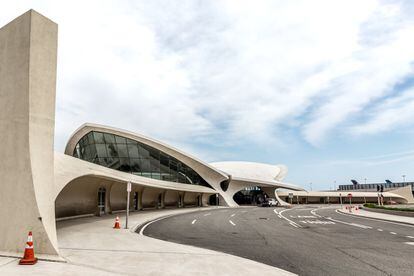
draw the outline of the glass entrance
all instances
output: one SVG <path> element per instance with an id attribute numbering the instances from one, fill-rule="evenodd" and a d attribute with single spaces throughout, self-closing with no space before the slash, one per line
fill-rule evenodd
<path id="1" fill-rule="evenodd" d="M 106 189 L 102 187 L 98 189 L 98 212 L 99 216 L 105 214 L 105 207 Z"/>

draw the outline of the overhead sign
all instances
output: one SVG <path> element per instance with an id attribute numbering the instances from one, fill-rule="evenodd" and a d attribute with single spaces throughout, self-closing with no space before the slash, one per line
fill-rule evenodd
<path id="1" fill-rule="evenodd" d="M 289 193 L 288 196 L 290 199 L 293 198 L 293 193 Z"/>
<path id="2" fill-rule="evenodd" d="M 348 197 L 351 198 L 352 198 L 352 194 L 350 193 L 348 193 Z"/>
<path id="3" fill-rule="evenodd" d="M 128 181 L 127 186 L 127 192 L 131 192 L 131 186 L 132 186 L 130 181 L 129 183 Z"/>

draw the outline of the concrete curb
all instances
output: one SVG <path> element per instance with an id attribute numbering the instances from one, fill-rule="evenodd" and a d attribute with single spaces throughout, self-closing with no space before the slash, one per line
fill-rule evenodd
<path id="1" fill-rule="evenodd" d="M 364 215 L 359 215 L 347 212 L 341 209 L 335 209 L 339 212 L 345 215 L 353 216 L 355 217 L 359 217 L 368 218 L 373 220 L 384 221 L 395 223 L 403 224 L 411 226 L 414 226 L 414 224 L 412 223 L 405 222 L 394 220 L 384 219 L 372 217 Z M 368 212 L 370 211 L 364 210 Z"/>

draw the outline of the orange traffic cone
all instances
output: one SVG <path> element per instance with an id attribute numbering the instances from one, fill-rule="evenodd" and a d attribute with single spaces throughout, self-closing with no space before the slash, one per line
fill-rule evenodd
<path id="1" fill-rule="evenodd" d="M 24 255 L 22 259 L 19 262 L 20 265 L 32 265 L 36 263 L 37 262 L 37 258 L 35 258 L 34 253 L 33 241 L 32 232 L 30 231 L 28 235 L 28 238 L 26 244 Z"/>
<path id="2" fill-rule="evenodd" d="M 121 228 L 120 225 L 119 217 L 116 217 L 115 224 L 113 228 L 116 229 L 120 229 Z"/>

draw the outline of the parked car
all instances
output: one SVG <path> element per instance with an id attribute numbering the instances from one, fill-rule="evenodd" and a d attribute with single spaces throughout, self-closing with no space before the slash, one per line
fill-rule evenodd
<path id="1" fill-rule="evenodd" d="M 278 204 L 278 202 L 273 198 L 269 198 L 265 200 L 261 203 L 261 207 L 270 207 L 277 206 Z"/>

